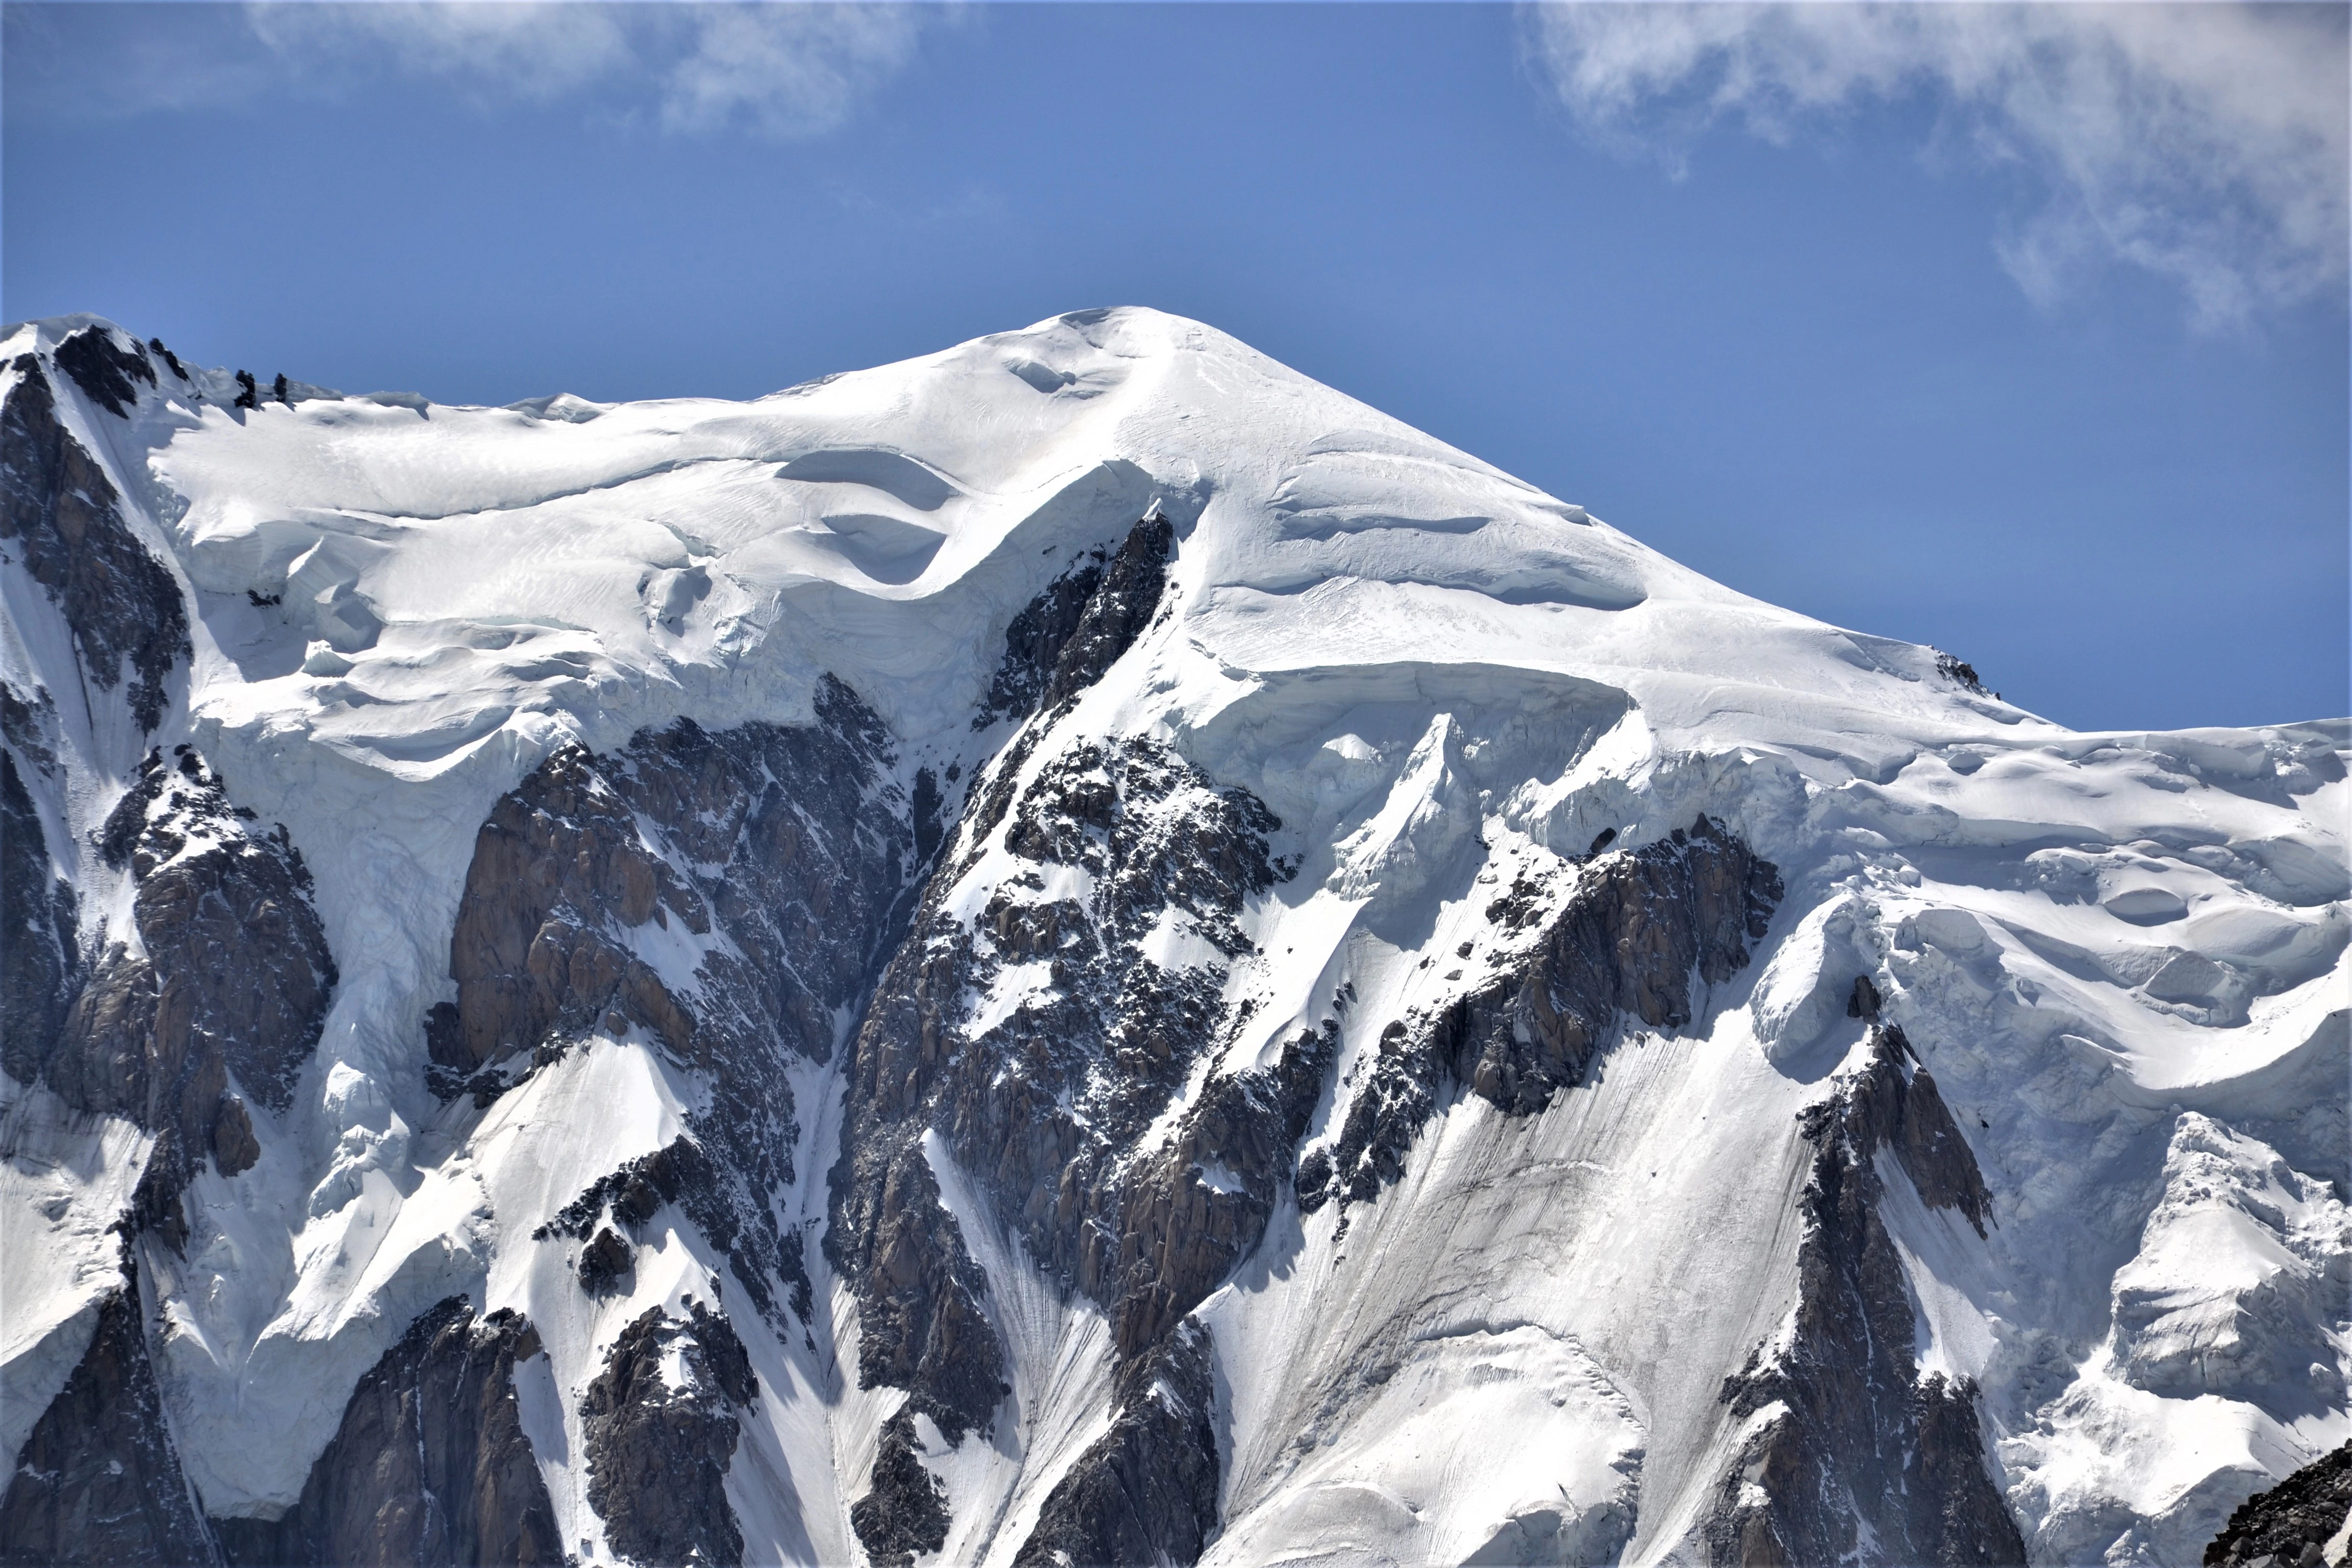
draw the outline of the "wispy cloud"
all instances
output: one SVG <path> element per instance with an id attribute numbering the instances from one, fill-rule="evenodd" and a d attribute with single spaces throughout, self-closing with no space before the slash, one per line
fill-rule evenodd
<path id="1" fill-rule="evenodd" d="M 2344 8 L 2321 5 L 1580 4 L 1530 6 L 1527 36 L 1534 58 L 1579 125 L 1610 146 L 1655 156 L 1679 174 L 1702 134 L 1722 123 L 1779 143 L 1803 129 L 1832 126 L 1863 103 L 1928 93 L 1945 111 L 1939 146 L 2034 172 L 2047 196 L 1993 240 L 2002 262 L 2031 298 L 2046 304 L 2063 298 L 2087 267 L 2116 258 L 2177 281 L 2199 325 L 2215 328 L 2345 286 L 2347 240 L 2347 53 Z"/>
<path id="2" fill-rule="evenodd" d="M 545 0 L 383 0 L 379 3 L 316 4 L 289 0 L 257 0 L 246 7 L 249 26 L 270 47 L 307 71 L 335 73 L 378 64 L 455 80 L 479 96 L 548 100 L 589 90 L 626 111 L 647 108 L 662 129 L 691 134 L 744 130 L 785 140 L 822 134 L 845 121 L 864 99 L 910 62 L 924 24 L 949 12 L 942 7 L 820 3 L 549 3 Z"/>
<path id="3" fill-rule="evenodd" d="M 692 43 L 665 71 L 661 109 L 663 122 L 672 130 L 704 132 L 742 123 L 770 134 L 787 137 L 822 132 L 845 121 L 859 101 L 910 61 L 926 13 L 909 5 L 764 4 L 694 6 L 690 26 Z"/>
<path id="4" fill-rule="evenodd" d="M 642 68 L 651 20 L 669 20 L 659 11 L 637 6 L 537 3 L 533 0 L 437 0 L 434 3 L 304 3 L 300 0 L 252 0 L 242 8 L 246 25 L 255 37 L 317 89 L 336 89 L 354 76 L 383 70 L 450 79 L 488 96 L 542 100 L 587 88 L 620 72 Z"/>
<path id="5" fill-rule="evenodd" d="M 811 3 L 693 3 L 689 0 L 251 0 L 234 11 L 209 6 L 162 7 L 151 26 L 110 29 L 76 39 L 80 58 L 35 14 L 11 7 L 12 92 L 31 91 L 44 112 L 68 118 L 104 118 L 340 95 L 384 73 L 444 81 L 484 105 L 582 99 L 592 112 L 688 135 L 741 132 L 785 140 L 819 136 L 846 122 L 873 94 L 912 62 L 925 28 L 961 15 L 958 6 Z M 93 94 L 81 77 L 102 73 L 107 90 Z"/>

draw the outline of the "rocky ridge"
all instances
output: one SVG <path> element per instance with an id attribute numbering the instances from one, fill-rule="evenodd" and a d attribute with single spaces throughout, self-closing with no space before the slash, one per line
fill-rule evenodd
<path id="1" fill-rule="evenodd" d="M 259 1154 L 247 1100 L 273 1113 L 288 1109 L 296 1079 L 318 1041 L 338 972 L 310 899 L 310 875 L 282 829 L 258 834 L 200 754 L 183 743 L 169 764 L 158 749 L 108 817 L 98 846 L 107 866 L 130 874 L 137 947 L 114 940 L 89 965 L 86 978 L 53 1037 L 33 1028 L 10 1030 L 5 1067 L 19 1082 L 43 1082 L 78 1110 L 125 1117 L 158 1136 L 141 1190 L 142 1221 L 175 1241 L 185 1233 L 178 1194 L 207 1156 L 225 1176 L 246 1171 Z"/>
<path id="2" fill-rule="evenodd" d="M 1918 1326 L 1904 1265 L 1883 1217 L 1879 1152 L 1885 1150 L 1927 1206 L 1958 1211 L 1980 1236 L 1992 1216 L 1990 1200 L 1967 1141 L 1899 1026 L 1877 1020 L 1878 1004 L 1866 978 L 1856 983 L 1854 1007 L 1872 1016 L 1869 1062 L 1804 1114 L 1801 1134 L 1815 1152 L 1802 1194 L 1798 1303 L 1784 1339 L 1752 1354 L 1748 1366 L 1725 1382 L 1722 1400 L 1748 1430 L 1705 1531 L 1713 1562 L 1743 1563 L 1855 1561 L 1867 1564 L 2024 1564 L 2025 1545 L 1987 1468 L 1974 1386 L 1916 1365 Z"/>
<path id="3" fill-rule="evenodd" d="M 1691 1024 L 1696 1005 L 1692 982 L 1719 985 L 1747 965 L 1750 943 L 1763 936 L 1782 890 L 1778 872 L 1714 819 L 1701 815 L 1691 827 L 1636 849 L 1599 854 L 1576 869 L 1564 899 L 1547 879 L 1522 874 L 1485 912 L 1510 957 L 1480 984 L 1431 1013 L 1391 1021 L 1382 1030 L 1379 1052 L 1332 1142 L 1311 1150 L 1299 1170 L 1299 1202 L 1304 1210 L 1369 1201 L 1402 1173 L 1406 1156 L 1421 1128 L 1462 1087 L 1516 1116 L 1540 1113 L 1558 1091 L 1579 1084 L 1594 1058 L 1618 1036 L 1621 1018 L 1659 1030 Z"/>
<path id="4" fill-rule="evenodd" d="M 436 1005 L 426 1023 L 436 1092 L 487 1105 L 582 1040 L 641 1033 L 708 1078 L 711 1095 L 685 1140 L 593 1185 L 543 1228 L 587 1238 L 610 1205 L 632 1231 L 646 1226 L 659 1203 L 677 1203 L 728 1257 L 754 1306 L 779 1318 L 787 1305 L 804 1324 L 812 1310 L 800 1237 L 781 1228 L 766 1195 L 791 1187 L 800 1122 L 782 1061 L 830 1059 L 841 1017 L 861 999 L 910 867 L 911 825 L 886 731 L 848 688 L 829 679 L 819 686 L 814 723 L 798 728 L 752 724 L 713 735 L 688 721 L 639 735 L 616 757 L 562 750 L 497 804 L 480 831 L 449 949 L 457 1001 Z"/>
<path id="5" fill-rule="evenodd" d="M 511 1310 L 478 1318 L 464 1298 L 451 1298 L 417 1319 L 353 1392 L 337 1435 L 313 1467 L 298 1503 L 275 1521 L 236 1519 L 214 1521 L 229 1564 L 272 1568 L 296 1563 L 364 1563 L 537 1565 L 566 1563 L 545 1485 L 524 1432 L 513 1384 L 515 1365 L 541 1353 L 535 1331 Z"/>
<path id="6" fill-rule="evenodd" d="M 2327 1548 L 2336 1546 L 2335 1563 L 2344 1561 L 2343 1541 L 2352 1520 L 2352 1443 L 2346 1444 L 2292 1474 L 2275 1487 L 2255 1493 L 2233 1512 L 2224 1531 L 2203 1551 L 2203 1568 L 2311 1568 L 2328 1560 Z"/>
<path id="7" fill-rule="evenodd" d="M 52 384 L 37 356 L 25 355 L 9 364 L 16 378 L 0 409 L 0 540 L 57 607 L 69 630 L 79 673 L 101 692 L 111 692 L 129 679 L 128 702 L 140 730 L 152 732 L 161 722 L 167 701 L 166 679 L 192 653 L 186 608 L 174 578 L 129 528 L 121 494 L 102 468 L 61 422 Z M 118 415 L 137 395 L 134 380 L 153 385 L 157 378 L 142 350 L 121 351 L 96 329 L 83 329 L 59 345 L 58 363 L 98 390 L 93 398 Z"/>
<path id="8" fill-rule="evenodd" d="M 146 1310 L 136 1271 L 127 1267 L 122 1285 L 103 1300 L 89 1345 L 66 1384 L 33 1428 L 0 1499 L 0 1560 L 16 1568 L 72 1564 L 184 1568 L 219 1561 L 211 1532 L 181 1470 L 146 1343 Z"/>
<path id="9" fill-rule="evenodd" d="M 655 1307 L 630 1323 L 614 1342 L 584 1403 L 590 1469 L 588 1500 L 605 1520 L 610 1545 L 630 1561 L 652 1564 L 705 1563 L 730 1568 L 742 1562 L 743 1538 L 725 1492 L 725 1479 L 739 1437 L 739 1415 L 759 1397 L 759 1386 L 740 1341 L 725 1315 L 688 1296 L 679 1317 Z"/>

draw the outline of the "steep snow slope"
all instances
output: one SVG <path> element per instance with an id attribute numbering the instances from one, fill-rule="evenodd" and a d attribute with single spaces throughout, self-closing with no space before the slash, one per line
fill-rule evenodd
<path id="1" fill-rule="evenodd" d="M 6 680 L 5 1426 L 12 1542 L 101 1510 L 133 1423 L 108 1366 L 147 1357 L 164 1431 L 132 1456 L 145 1525 L 102 1555 L 289 1562 L 415 1539 L 427 1558 L 1258 1562 L 2185 1561 L 2243 1499 L 2347 1437 L 2347 723 L 2160 734 L 2072 732 L 2002 702 L 1935 651 L 1838 630 L 1713 584 L 1585 514 L 1187 321 L 1092 311 L 751 401 L 463 408 L 294 387 L 281 403 L 82 317 L 7 330 L 0 674 Z M 388 1521 L 367 1457 L 410 1385 L 511 1412 L 410 1435 L 464 1527 Z M 329 986 L 315 1015 L 198 980 L 223 971 Z"/>

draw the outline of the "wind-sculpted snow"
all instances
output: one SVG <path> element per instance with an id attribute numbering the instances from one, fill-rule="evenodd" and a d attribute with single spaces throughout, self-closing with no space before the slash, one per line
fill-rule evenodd
<path id="1" fill-rule="evenodd" d="M 499 410 L 240 379 L 86 317 L 7 328 L 0 343 L 0 1237 L 9 1265 L 0 1365 L 9 1560 L 949 1563 L 2177 1563 L 2305 1553 L 2336 1494 L 2312 1464 L 2347 1438 L 2351 723 L 2081 734 L 2000 700 L 2023 676 L 1773 609 L 1677 566 L 1596 519 L 1186 321 L 1126 309 L 1088 311 L 742 404 L 537 398 Z"/>

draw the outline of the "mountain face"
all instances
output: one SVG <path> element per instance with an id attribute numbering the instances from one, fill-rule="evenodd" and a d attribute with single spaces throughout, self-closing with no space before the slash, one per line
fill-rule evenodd
<path id="1" fill-rule="evenodd" d="M 2345 721 L 2158 734 L 2073 732 L 2000 700 L 1958 659 L 1789 615 L 1702 579 L 1591 517 L 1187 321 L 1091 311 L 753 401 L 456 407 L 201 372 L 93 317 L 9 327 L 0 370 L 0 1206 L 6 1257 L 0 1559 L 11 1563 L 2155 1563 L 2337 1560 L 2352 1312 Z"/>

